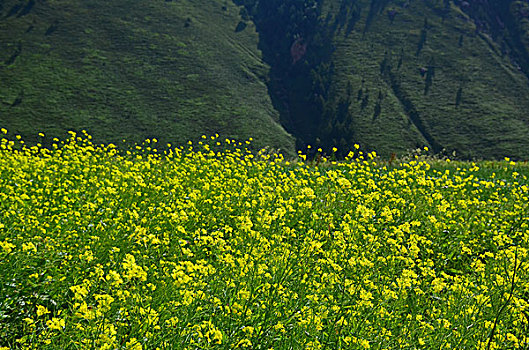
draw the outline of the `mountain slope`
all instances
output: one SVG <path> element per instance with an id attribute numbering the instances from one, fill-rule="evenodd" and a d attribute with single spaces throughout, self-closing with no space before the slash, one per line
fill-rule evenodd
<path id="1" fill-rule="evenodd" d="M 443 150 L 456 151 L 464 157 L 496 158 L 506 155 L 525 157 L 529 156 L 529 89 L 527 77 L 512 62 L 509 56 L 501 53 L 500 45 L 486 33 L 480 31 L 467 15 L 452 3 L 437 1 L 411 1 L 407 3 L 390 3 L 377 9 L 368 26 L 367 21 L 374 9 L 368 6 L 368 1 L 357 1 L 364 14 L 350 34 L 339 27 L 335 35 L 336 49 L 333 59 L 338 73 L 335 77 L 336 84 L 343 87 L 349 81 L 354 88 L 361 88 L 360 75 L 365 79 L 364 90 L 370 89 L 372 96 L 363 110 L 361 103 L 352 103 L 349 110 L 360 129 L 357 137 L 372 148 L 379 147 L 389 151 L 394 143 L 383 140 L 385 133 L 378 138 L 376 133 L 388 124 L 396 124 L 395 116 L 400 114 L 410 127 L 400 130 L 415 131 L 416 138 L 401 132 L 402 142 L 423 141 L 435 151 Z M 377 116 L 377 103 L 380 107 Z"/>
<path id="2" fill-rule="evenodd" d="M 507 155 L 525 159 L 529 156 L 529 86 L 523 59 L 527 53 L 525 28 L 527 20 L 520 17 L 520 1 L 501 1 L 501 5 L 489 1 L 383 0 L 271 0 L 265 1 L 245 0 L 244 4 L 252 13 L 262 40 L 264 56 L 272 67 L 272 90 L 277 107 L 282 113 L 283 123 L 298 139 L 300 146 L 308 144 L 320 146 L 328 151 L 335 146 L 346 151 L 357 141 L 368 149 L 375 149 L 385 156 L 425 145 L 436 152 L 455 153 L 464 158 L 497 158 Z M 293 51 L 300 41 L 306 46 L 303 58 L 294 60 Z M 283 31 L 273 29 L 279 25 L 270 18 L 288 18 Z M 310 13 L 317 11 L 318 21 L 310 21 Z"/>
<path id="3" fill-rule="evenodd" d="M 115 142 L 125 139 L 135 142 L 154 137 L 164 142 L 181 143 L 213 132 L 239 139 L 254 137 L 258 146 L 272 146 L 293 154 L 295 136 L 298 149 L 305 149 L 309 144 L 330 153 L 337 146 L 339 157 L 357 143 L 386 157 L 426 145 L 435 153 L 455 154 L 464 159 L 512 157 L 525 160 L 529 157 L 529 4 L 523 1 L 400 0 L 159 0 L 145 2 L 126 0 L 85 2 L 77 0 L 0 0 L 0 125 L 33 141 L 38 141 L 37 132 L 42 131 L 51 136 L 63 135 L 67 129 L 87 129 L 98 141 Z"/>
<path id="4" fill-rule="evenodd" d="M 14 133 L 19 133 L 29 140 L 36 140 L 38 132 L 44 132 L 49 136 L 64 136 L 67 129 L 88 130 L 99 142 L 120 142 L 123 138 L 136 143 L 153 136 L 164 142 L 183 143 L 189 139 L 197 139 L 203 134 L 220 133 L 224 136 L 240 139 L 254 137 L 258 147 L 269 145 L 293 153 L 295 141 L 278 123 L 278 114 L 272 107 L 265 83 L 268 67 L 263 63 L 257 46 L 258 37 L 253 26 L 236 27 L 240 21 L 239 10 L 233 3 L 225 1 L 155 1 L 141 2 L 129 0 L 110 1 L 50 0 L 3 0 L 0 4 L 0 124 Z"/>

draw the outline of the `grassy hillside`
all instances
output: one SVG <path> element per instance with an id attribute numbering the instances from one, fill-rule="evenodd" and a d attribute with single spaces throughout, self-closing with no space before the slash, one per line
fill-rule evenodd
<path id="1" fill-rule="evenodd" d="M 99 141 L 120 142 L 123 138 L 135 142 L 154 136 L 164 142 L 182 143 L 205 134 L 217 133 L 236 139 L 254 138 L 258 147 L 269 145 L 293 153 L 295 135 L 299 149 L 310 144 L 330 152 L 336 146 L 344 156 L 354 143 L 387 157 L 426 145 L 434 153 L 442 152 L 467 159 L 511 157 L 524 160 L 529 159 L 529 29 L 529 5 L 519 1 L 381 0 L 234 0 L 196 1 L 184 0 L 139 2 L 128 0 L 83 2 L 79 0 L 48 1 L 40 0 L 2 0 L 0 8 L 0 125 L 35 142 L 37 132 L 43 131 L 49 136 L 63 135 L 67 129 L 86 129 Z"/>
<path id="2" fill-rule="evenodd" d="M 436 151 L 442 150 L 455 151 L 464 157 L 496 158 L 505 155 L 529 157 L 529 89 L 527 77 L 516 66 L 508 55 L 502 54 L 500 45 L 487 34 L 479 31 L 467 15 L 450 1 L 448 9 L 442 1 L 385 2 L 377 7 L 373 6 L 374 1 L 356 1 L 356 10 L 362 14 L 352 30 L 338 22 L 335 33 L 336 50 L 333 57 L 337 72 L 335 76 L 336 94 L 341 97 L 348 81 L 355 91 L 362 88 L 362 78 L 364 94 L 369 89 L 370 97 L 363 107 L 361 101 L 353 101 L 348 109 L 356 126 L 358 140 L 371 147 L 389 151 L 397 145 L 424 142 Z M 328 10 L 337 24 L 338 11 L 329 6 Z M 390 14 L 396 14 L 392 20 Z"/>
<path id="3" fill-rule="evenodd" d="M 0 2 L 0 125 L 10 130 L 10 134 L 20 133 L 29 141 L 36 140 L 38 131 L 50 136 L 64 136 L 67 129 L 88 130 L 97 141 L 118 142 L 124 139 L 135 142 L 154 136 L 163 142 L 181 143 L 204 134 L 218 133 L 233 138 L 242 139 L 254 137 L 258 147 L 267 145 L 294 152 L 293 138 L 278 124 L 278 114 L 272 107 L 265 84 L 268 68 L 262 61 L 257 45 L 258 37 L 252 24 L 236 29 L 240 19 L 239 10 L 231 1 L 168 1 L 160 0 L 144 2 L 126 0 L 112 1 L 94 1 L 66 0 L 62 1 L 6 0 Z"/>
<path id="4" fill-rule="evenodd" d="M 375 0 L 345 0 L 301 1 L 281 0 L 269 1 L 245 0 L 245 4 L 252 12 L 263 40 L 265 57 L 272 67 L 274 100 L 283 117 L 285 126 L 299 138 L 301 145 L 315 144 L 329 150 L 335 146 L 346 151 L 355 141 L 386 156 L 394 152 L 401 153 L 411 148 L 426 145 L 435 152 L 455 153 L 464 158 L 497 158 L 507 155 L 525 159 L 529 156 L 529 86 L 523 59 L 527 51 L 524 42 L 525 9 L 517 2 L 505 1 L 500 4 L 490 2 Z M 300 44 L 307 46 L 303 59 L 294 60 L 291 52 Z M 318 12 L 318 21 L 311 20 L 312 11 Z M 274 29 L 280 21 L 284 22 L 281 30 Z"/>

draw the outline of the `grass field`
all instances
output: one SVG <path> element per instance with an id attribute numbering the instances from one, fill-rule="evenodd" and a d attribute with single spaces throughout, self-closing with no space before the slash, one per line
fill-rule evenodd
<path id="1" fill-rule="evenodd" d="M 245 150 L 246 145 L 214 137 L 163 152 L 155 139 L 125 153 L 114 146 L 93 146 L 88 135 L 80 134 L 50 148 L 25 147 L 4 135 L 0 142 L 0 349 L 204 349 L 208 348 L 303 349 L 343 348 L 360 349 L 508 349 L 529 347 L 529 313 L 529 167 L 525 164 L 506 161 L 471 163 L 416 159 L 388 164 L 358 150 L 340 163 L 323 158 L 316 162 L 305 161 L 302 154 L 296 162 L 266 152 L 254 153 Z"/>

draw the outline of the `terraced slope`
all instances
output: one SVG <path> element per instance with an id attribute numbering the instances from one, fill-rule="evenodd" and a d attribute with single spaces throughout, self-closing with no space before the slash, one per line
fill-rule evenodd
<path id="1" fill-rule="evenodd" d="M 271 146 L 294 152 L 294 141 L 278 122 L 278 113 L 273 109 L 265 84 L 268 68 L 261 59 L 255 27 L 250 24 L 243 28 L 237 26 L 240 21 L 239 9 L 230 1 L 166 1 L 162 0 L 146 1 L 118 0 L 114 1 L 46 0 L 0 0 L 0 124 L 11 132 L 21 134 L 30 141 L 38 139 L 37 132 L 44 132 L 48 136 L 64 136 L 67 130 L 88 130 L 99 142 L 119 142 L 123 139 L 134 142 L 154 137 L 163 142 L 182 143 L 190 139 L 197 139 L 203 134 L 220 133 L 224 136 L 240 139 L 253 137 L 257 146 Z"/>

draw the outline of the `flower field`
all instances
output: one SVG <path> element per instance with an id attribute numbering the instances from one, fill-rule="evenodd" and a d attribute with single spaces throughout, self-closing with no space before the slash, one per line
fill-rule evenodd
<path id="1" fill-rule="evenodd" d="M 185 147 L 157 151 L 156 139 L 125 153 L 112 146 L 93 146 L 88 135 L 72 136 L 68 142 L 56 141 L 51 148 L 25 147 L 22 141 L 0 140 L 0 349 L 207 349 L 211 348 L 296 349 L 523 349 L 529 347 L 529 166 L 507 161 L 470 163 L 416 160 L 390 165 L 377 160 L 373 154 L 352 154 L 342 163 L 329 160 L 289 162 L 274 153 L 246 151 L 245 145 L 213 137 Z"/>

